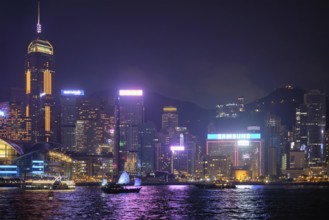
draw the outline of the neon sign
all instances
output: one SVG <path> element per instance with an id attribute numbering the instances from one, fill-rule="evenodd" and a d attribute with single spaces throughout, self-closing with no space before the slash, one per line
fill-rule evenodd
<path id="1" fill-rule="evenodd" d="M 257 139 L 261 139 L 261 134 L 259 133 L 249 133 L 227 134 L 223 133 L 225 134 L 208 134 L 207 137 L 208 140 L 244 140 Z"/>

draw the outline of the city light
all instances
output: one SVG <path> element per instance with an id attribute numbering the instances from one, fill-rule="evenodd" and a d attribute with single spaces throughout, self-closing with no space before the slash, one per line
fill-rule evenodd
<path id="1" fill-rule="evenodd" d="M 176 112 L 177 110 L 177 108 L 175 107 L 164 107 L 163 110 L 165 112 Z"/>
<path id="2" fill-rule="evenodd" d="M 255 139 L 259 139 L 261 138 L 261 134 L 259 133 L 244 133 L 240 134 L 208 134 L 207 137 L 208 140 L 238 140 L 243 139 L 241 140 Z"/>
<path id="3" fill-rule="evenodd" d="M 251 143 L 247 140 L 238 140 L 237 143 L 238 146 L 249 146 L 250 144 Z"/>
<path id="4" fill-rule="evenodd" d="M 122 96 L 143 96 L 143 90 L 119 90 L 119 95 Z"/>
<path id="5" fill-rule="evenodd" d="M 68 95 L 83 96 L 84 94 L 84 90 L 61 90 L 61 95 Z"/>
<path id="6" fill-rule="evenodd" d="M 185 147 L 183 146 L 171 146 L 170 149 L 172 151 L 184 151 L 185 149 Z"/>

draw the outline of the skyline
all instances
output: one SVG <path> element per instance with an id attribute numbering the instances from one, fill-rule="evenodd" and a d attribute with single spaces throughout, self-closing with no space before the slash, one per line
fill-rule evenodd
<path id="1" fill-rule="evenodd" d="M 152 91 L 168 97 L 195 103 L 202 107 L 213 108 L 218 104 L 234 101 L 240 96 L 244 96 L 247 103 L 263 97 L 275 89 L 287 84 L 307 90 L 316 89 L 329 94 L 328 73 L 329 44 L 328 40 L 328 10 L 323 3 L 311 1 L 287 1 L 283 2 L 271 1 L 160 1 L 94 1 L 86 0 L 58 1 L 40 1 L 42 34 L 54 47 L 55 61 L 54 92 L 69 88 L 82 89 L 89 93 L 99 90 L 117 89 L 130 87 L 141 88 L 145 91 Z M 6 33 L 3 37 L 4 49 L 1 54 L 3 78 L 0 83 L 1 92 L 0 101 L 7 101 L 10 87 L 24 87 L 24 61 L 28 44 L 36 37 L 37 11 L 37 0 L 0 2 L 1 17 L 0 27 Z"/>

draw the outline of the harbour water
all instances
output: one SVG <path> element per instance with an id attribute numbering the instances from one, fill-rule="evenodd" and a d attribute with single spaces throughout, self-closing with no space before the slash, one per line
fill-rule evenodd
<path id="1" fill-rule="evenodd" d="M 329 187 L 325 186 L 253 186 L 247 185 L 234 189 L 200 189 L 192 185 L 169 185 L 167 186 L 144 186 L 139 193 L 119 194 L 115 195 L 103 193 L 99 187 L 78 187 L 74 190 L 64 191 L 55 191 L 50 198 L 49 191 L 27 191 L 17 188 L 0 188 L 0 219 L 91 219 L 95 220 L 102 219 L 185 219 L 191 220 L 198 219 L 328 219 Z"/>

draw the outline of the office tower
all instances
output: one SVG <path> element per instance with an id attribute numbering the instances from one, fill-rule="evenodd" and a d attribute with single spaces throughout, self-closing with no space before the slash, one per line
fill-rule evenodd
<path id="1" fill-rule="evenodd" d="M 107 155 L 111 154 L 113 156 L 115 144 L 115 115 L 114 117 L 115 111 L 115 98 L 111 96 L 107 97 L 100 100 L 99 109 L 98 119 L 99 121 L 99 126 L 100 128 L 97 137 L 99 140 L 99 151 L 98 153 L 102 155 Z"/>
<path id="2" fill-rule="evenodd" d="M 296 109 L 296 118 L 295 137 L 295 143 L 293 151 L 294 150 L 299 150 L 306 149 L 306 145 L 308 141 L 307 122 L 308 118 L 307 107 L 304 103 L 297 108 Z"/>
<path id="3" fill-rule="evenodd" d="M 24 88 L 11 88 L 10 106 L 9 119 L 9 139 L 16 142 L 25 142 L 30 140 L 30 138 L 28 135 L 25 125 L 25 118 L 24 120 L 25 114 L 25 101 L 26 97 Z"/>
<path id="4" fill-rule="evenodd" d="M 49 41 L 42 36 L 40 20 L 40 11 L 38 6 L 38 13 L 37 34 L 36 38 L 28 46 L 27 54 L 25 60 L 25 72 L 26 82 L 25 87 L 27 100 L 26 105 L 26 113 L 25 115 L 28 120 L 28 124 L 32 142 L 49 141 L 56 142 L 56 130 L 55 132 L 56 125 L 55 110 L 54 108 L 55 102 L 52 89 L 53 89 L 52 80 L 53 82 L 53 76 L 55 72 L 54 57 L 54 50 Z"/>
<path id="5" fill-rule="evenodd" d="M 172 151 L 172 170 L 176 173 L 182 173 L 186 176 L 191 176 L 195 174 L 196 166 L 197 162 L 197 147 L 198 141 L 197 137 L 191 134 L 187 127 L 176 127 L 175 132 L 175 137 L 172 142 L 172 147 L 173 145 L 177 145 L 183 149 L 184 150 L 180 150 L 176 151 L 176 150 Z"/>
<path id="6" fill-rule="evenodd" d="M 78 119 L 76 123 L 76 142 L 75 146 L 73 150 L 80 153 L 89 154 L 96 154 L 97 149 L 99 141 L 97 137 L 98 121 L 99 107 L 99 103 L 94 99 L 87 98 L 81 97 L 77 103 L 78 109 Z"/>
<path id="7" fill-rule="evenodd" d="M 141 147 L 138 153 L 138 157 L 141 158 L 140 168 L 141 172 L 142 175 L 147 174 L 147 173 L 156 171 L 155 168 L 155 153 L 156 155 L 155 148 L 155 144 L 156 128 L 155 124 L 151 122 L 147 122 L 139 126 L 139 135 Z"/>
<path id="8" fill-rule="evenodd" d="M 264 157 L 264 174 L 267 175 L 271 175 L 276 176 L 280 175 L 281 168 L 282 150 L 281 133 L 282 127 L 281 122 L 281 118 L 277 116 L 271 114 L 267 114 L 265 118 L 264 129 L 264 149 L 263 153 Z"/>
<path id="9" fill-rule="evenodd" d="M 73 151 L 74 150 L 75 142 L 75 134 L 76 124 L 78 117 L 78 108 L 77 104 L 80 98 L 84 96 L 84 90 L 61 90 L 60 107 L 60 117 L 61 143 L 63 146 L 65 150 Z"/>
<path id="10" fill-rule="evenodd" d="M 178 119 L 177 108 L 172 106 L 168 106 L 163 108 L 162 119 L 162 124 L 161 128 L 163 129 L 172 128 L 178 127 Z"/>
<path id="11" fill-rule="evenodd" d="M 235 170 L 243 169 L 244 170 L 248 170 L 249 178 L 253 179 L 257 179 L 263 174 L 262 149 L 262 144 L 261 133 L 221 133 L 217 134 L 207 134 L 206 151 L 206 155 L 213 156 L 224 156 L 228 160 L 232 161 L 231 167 Z"/>
<path id="12" fill-rule="evenodd" d="M 143 90 L 120 90 L 119 95 L 116 106 L 117 108 L 116 112 L 117 122 L 117 127 L 116 129 L 118 137 L 117 138 L 117 146 L 116 155 L 118 171 L 119 173 L 125 171 L 133 175 L 139 173 L 138 166 L 140 163 L 141 158 L 138 158 L 138 153 L 140 149 L 139 137 L 139 133 L 138 128 L 143 123 L 144 117 Z"/>
<path id="13" fill-rule="evenodd" d="M 325 94 L 317 90 L 312 90 L 305 94 L 304 95 L 304 103 L 297 109 L 296 114 L 296 126 L 299 133 L 296 138 L 297 138 L 296 143 L 298 143 L 301 151 L 302 149 L 306 154 L 306 159 L 308 166 L 321 166 L 325 159 L 325 146 L 324 137 L 325 133 L 326 121 L 326 98 Z"/>

